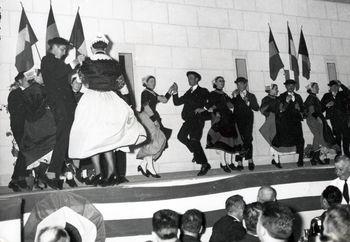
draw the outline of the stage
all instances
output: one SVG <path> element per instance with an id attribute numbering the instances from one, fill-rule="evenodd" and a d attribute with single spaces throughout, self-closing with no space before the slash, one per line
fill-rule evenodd
<path id="1" fill-rule="evenodd" d="M 196 208 L 205 213 L 207 230 L 201 241 L 208 241 L 211 233 L 211 228 L 218 219 L 225 214 L 224 207 L 226 198 L 235 194 L 242 194 L 247 204 L 256 200 L 258 188 L 263 185 L 272 185 L 277 191 L 277 197 L 279 201 L 292 207 L 300 216 L 298 223 L 302 228 L 307 227 L 311 218 L 321 214 L 319 196 L 323 190 L 335 176 L 333 165 L 311 167 L 308 163 L 305 167 L 297 168 L 295 163 L 283 164 L 283 169 L 278 169 L 269 165 L 259 166 L 253 171 L 244 170 L 240 172 L 225 173 L 220 169 L 211 169 L 205 177 L 196 177 L 197 171 L 191 171 L 161 174 L 162 179 L 153 179 L 140 176 L 132 176 L 127 178 L 131 181 L 115 187 L 94 187 L 84 186 L 73 189 L 66 188 L 61 191 L 48 190 L 22 193 L 14 193 L 5 188 L 0 189 L 0 239 L 13 242 L 20 241 L 21 233 L 21 224 L 25 225 L 30 213 L 38 202 L 53 193 L 61 193 L 70 192 L 85 198 L 93 204 L 103 216 L 105 230 L 107 241 L 145 241 L 151 238 L 150 234 L 152 229 L 151 220 L 153 214 L 156 210 L 167 208 L 182 213 L 189 209 Z"/>

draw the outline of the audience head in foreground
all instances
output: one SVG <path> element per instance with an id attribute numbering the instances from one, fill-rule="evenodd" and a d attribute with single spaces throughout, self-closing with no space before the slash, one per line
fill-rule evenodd
<path id="1" fill-rule="evenodd" d="M 243 217 L 243 213 L 245 206 L 245 202 L 242 196 L 238 195 L 235 195 L 230 197 L 226 200 L 225 207 L 226 211 L 229 216 L 232 216 L 236 218 L 240 221 L 242 221 Z"/>
<path id="2" fill-rule="evenodd" d="M 347 242 L 350 241 L 350 206 L 348 205 L 335 205 L 327 210 L 324 222 L 323 223 L 324 230 L 323 231 L 323 236 L 321 236 L 321 241 L 343 242 Z"/>
<path id="3" fill-rule="evenodd" d="M 294 216 L 291 210 L 287 206 L 280 204 L 276 202 L 267 202 L 263 204 L 263 209 L 258 221 L 257 230 L 258 236 L 261 242 L 285 241 L 289 241 L 288 240 L 292 233 L 293 221 Z"/>
<path id="4" fill-rule="evenodd" d="M 39 232 L 36 242 L 70 242 L 70 238 L 67 232 L 64 228 L 60 227 L 46 227 Z"/>
<path id="5" fill-rule="evenodd" d="M 258 194 L 257 201 L 261 203 L 270 202 L 276 201 L 277 199 L 277 193 L 275 189 L 273 187 L 269 186 L 263 186 L 259 188 Z"/>
<path id="6" fill-rule="evenodd" d="M 263 206 L 262 204 L 258 202 L 256 202 L 246 205 L 243 214 L 243 221 L 247 230 L 248 233 L 252 235 L 257 235 L 257 226 L 258 220 L 263 208 Z"/>
<path id="7" fill-rule="evenodd" d="M 321 207 L 325 210 L 334 205 L 341 204 L 342 200 L 342 193 L 337 187 L 330 185 L 331 186 L 327 186 L 325 190 L 322 192 L 321 199 Z"/>
<path id="8" fill-rule="evenodd" d="M 191 209 L 189 210 L 188 210 L 182 215 L 181 222 L 182 238 L 183 236 L 182 240 L 186 240 L 185 239 L 184 237 L 188 237 L 199 238 L 203 229 L 203 225 L 204 219 L 203 213 L 196 209 Z"/>
<path id="9" fill-rule="evenodd" d="M 167 209 L 162 209 L 164 210 L 160 210 L 153 214 L 152 223 L 153 229 L 153 233 L 156 237 L 156 241 L 176 241 L 178 240 L 177 236 L 178 234 L 179 220 L 179 215 L 174 211 Z"/>

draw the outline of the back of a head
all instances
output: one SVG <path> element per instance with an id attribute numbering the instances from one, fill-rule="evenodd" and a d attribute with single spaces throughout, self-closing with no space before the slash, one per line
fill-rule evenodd
<path id="1" fill-rule="evenodd" d="M 341 204 L 342 198 L 342 193 L 339 189 L 339 188 L 329 185 L 331 186 L 327 186 L 325 190 L 322 193 L 322 198 L 326 199 L 326 202 L 327 200 L 329 206 L 332 206 L 337 204 Z"/>
<path id="2" fill-rule="evenodd" d="M 258 196 L 257 201 L 261 203 L 276 201 L 277 196 L 277 192 L 276 191 L 273 187 L 269 186 L 261 186 L 258 192 Z"/>
<path id="3" fill-rule="evenodd" d="M 243 214 L 243 219 L 245 223 L 247 230 L 252 233 L 256 235 L 256 230 L 259 217 L 262 211 L 263 206 L 262 204 L 258 202 L 254 202 L 245 206 Z"/>
<path id="4" fill-rule="evenodd" d="M 263 210 L 259 219 L 261 224 L 267 231 L 270 237 L 281 240 L 287 240 L 291 236 L 292 232 L 293 223 L 294 215 L 291 210 L 291 209 L 286 206 L 276 202 L 267 202 L 263 204 Z"/>
<path id="5" fill-rule="evenodd" d="M 203 223 L 204 218 L 203 213 L 196 209 L 193 209 L 186 211 L 183 215 L 181 219 L 181 226 L 182 230 L 187 231 L 193 233 L 199 234 L 201 230 Z"/>
<path id="6" fill-rule="evenodd" d="M 245 202 L 242 196 L 238 195 L 235 195 L 230 197 L 226 200 L 225 207 L 228 214 L 243 215 L 243 211 L 245 206 Z M 239 219 L 241 219 L 240 217 Z"/>
<path id="7" fill-rule="evenodd" d="M 179 215 L 174 211 L 167 209 L 162 209 L 164 210 L 160 210 L 153 214 L 152 222 L 153 230 L 160 239 L 164 240 L 168 239 L 177 238 L 177 234 L 179 226 Z"/>
<path id="8" fill-rule="evenodd" d="M 350 205 L 336 205 L 332 207 L 331 207 L 327 210 L 325 219 L 323 223 L 324 231 L 323 230 L 324 235 L 329 236 L 332 241 L 337 242 L 346 242 L 350 241 Z"/>
<path id="9" fill-rule="evenodd" d="M 70 242 L 70 238 L 68 234 L 64 228 L 60 227 L 46 227 L 40 231 L 38 236 L 37 238 L 37 242 Z"/>

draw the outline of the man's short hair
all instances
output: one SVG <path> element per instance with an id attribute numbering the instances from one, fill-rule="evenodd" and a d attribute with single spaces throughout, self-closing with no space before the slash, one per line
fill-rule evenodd
<path id="1" fill-rule="evenodd" d="M 235 195 L 228 198 L 225 203 L 225 208 L 228 213 L 231 213 L 239 210 L 243 211 L 243 210 L 245 206 L 245 202 L 242 196 L 240 195 Z"/>
<path id="2" fill-rule="evenodd" d="M 16 75 L 15 80 L 15 82 L 19 82 L 20 80 L 24 78 L 24 72 L 20 72 Z"/>
<path id="3" fill-rule="evenodd" d="M 159 238 L 164 240 L 167 239 L 177 238 L 177 233 L 179 226 L 179 215 L 174 211 L 167 209 L 162 209 L 164 210 L 160 210 L 153 214 L 152 222 L 153 230 L 158 236 Z"/>
<path id="4" fill-rule="evenodd" d="M 322 193 L 322 197 L 327 201 L 329 206 L 332 206 L 337 204 L 341 204 L 342 198 L 342 192 L 337 187 L 330 185 L 331 186 L 327 186 Z"/>
<path id="5" fill-rule="evenodd" d="M 326 216 L 324 222 L 324 233 L 327 234 L 332 234 L 334 236 L 337 242 L 348 242 L 350 237 L 350 206 L 348 205 L 341 205 L 339 204 L 329 208 L 326 213 Z"/>
<path id="6" fill-rule="evenodd" d="M 248 231 L 253 232 L 251 233 L 256 234 L 256 231 L 258 220 L 263 208 L 263 206 L 261 203 L 257 202 L 253 202 L 253 203 L 246 205 L 244 209 L 243 215 L 243 219 L 245 222 L 246 227 Z"/>
<path id="7" fill-rule="evenodd" d="M 54 242 L 61 241 L 61 242 L 68 241 L 66 242 L 70 241 L 70 238 L 67 232 L 64 228 L 56 226 L 52 227 L 46 227 L 44 228 L 39 232 L 37 242 Z"/>
<path id="8" fill-rule="evenodd" d="M 263 203 L 272 201 L 276 201 L 277 196 L 277 192 L 276 191 L 273 187 L 269 186 L 261 186 L 258 192 L 258 202 Z"/>
<path id="9" fill-rule="evenodd" d="M 346 161 L 350 162 L 350 158 L 348 156 L 344 155 L 337 155 L 334 160 L 334 163 L 337 163 L 343 160 Z"/>
<path id="10" fill-rule="evenodd" d="M 291 236 L 292 232 L 293 223 L 294 215 L 290 208 L 277 202 L 267 202 L 263 204 L 263 210 L 260 217 L 260 222 L 263 227 L 267 230 L 269 235 L 274 238 L 283 240 L 287 239 Z"/>
<path id="11" fill-rule="evenodd" d="M 203 223 L 204 217 L 202 212 L 196 209 L 190 209 L 192 210 L 187 210 L 182 216 L 181 223 L 181 229 L 192 233 L 200 233 Z"/>

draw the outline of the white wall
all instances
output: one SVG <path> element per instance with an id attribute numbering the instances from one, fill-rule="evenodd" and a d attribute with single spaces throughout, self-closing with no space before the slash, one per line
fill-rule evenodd
<path id="1" fill-rule="evenodd" d="M 132 52 L 134 59 L 135 90 L 138 101 L 143 88 L 140 81 L 143 76 L 150 74 L 155 75 L 158 80 L 157 91 L 164 94 L 173 81 L 178 82 L 181 95 L 188 87 L 185 72 L 192 68 L 202 74 L 203 80 L 200 84 L 211 90 L 211 80 L 217 75 L 223 75 L 226 80 L 226 92 L 231 93 L 235 87 L 233 82 L 236 77 L 234 59 L 238 57 L 247 58 L 248 73 L 250 89 L 255 94 L 260 102 L 264 95 L 264 85 L 270 83 L 268 68 L 268 23 L 270 23 L 283 60 L 287 69 L 289 66 L 286 22 L 289 22 L 296 46 L 298 48 L 300 26 L 302 25 L 311 59 L 311 80 L 319 83 L 321 91 L 320 96 L 327 91 L 328 78 L 325 64 L 327 60 L 336 62 L 339 79 L 348 85 L 350 73 L 350 5 L 346 4 L 311 0 L 155 0 L 51 0 L 59 32 L 62 37 L 69 38 L 76 11 L 79 5 L 86 40 L 90 41 L 97 32 L 106 33 L 114 43 L 111 53 L 116 58 L 118 52 Z M 11 0 L 1 0 L 0 79 L 0 104 L 6 104 L 9 86 L 16 74 L 14 65 L 18 28 L 21 10 L 19 1 Z M 182 122 L 180 115 L 181 107 L 174 107 L 171 100 L 168 104 L 160 104 L 158 108 L 163 118 L 164 125 L 174 130 L 170 145 L 158 162 L 160 172 L 186 170 L 199 168 L 190 162 L 191 156 L 185 147 L 177 141 L 176 136 Z M 22 0 L 30 22 L 39 40 L 38 45 L 40 53 L 44 55 L 46 24 L 50 0 Z M 5 111 L 0 111 L 0 184 L 7 184 L 12 171 L 13 158 L 10 153 L 11 139 L 4 134 L 9 130 L 9 118 Z M 257 112 L 254 127 L 254 158 L 257 164 L 269 163 L 269 149 L 258 130 L 265 119 L 261 114 Z M 130 154 L 128 161 L 128 175 L 135 174 L 138 161 Z M 213 151 L 206 151 L 209 160 L 214 167 L 218 167 L 218 156 Z M 310 133 L 304 122 L 304 135 L 306 144 L 312 142 Z M 305 87 L 309 81 L 301 77 L 301 96 L 306 98 Z M 284 76 L 281 72 L 277 80 L 280 90 L 284 91 L 283 82 Z M 204 146 L 209 123 L 207 122 L 202 141 Z M 37 64 L 39 65 L 37 54 L 33 52 Z"/>

